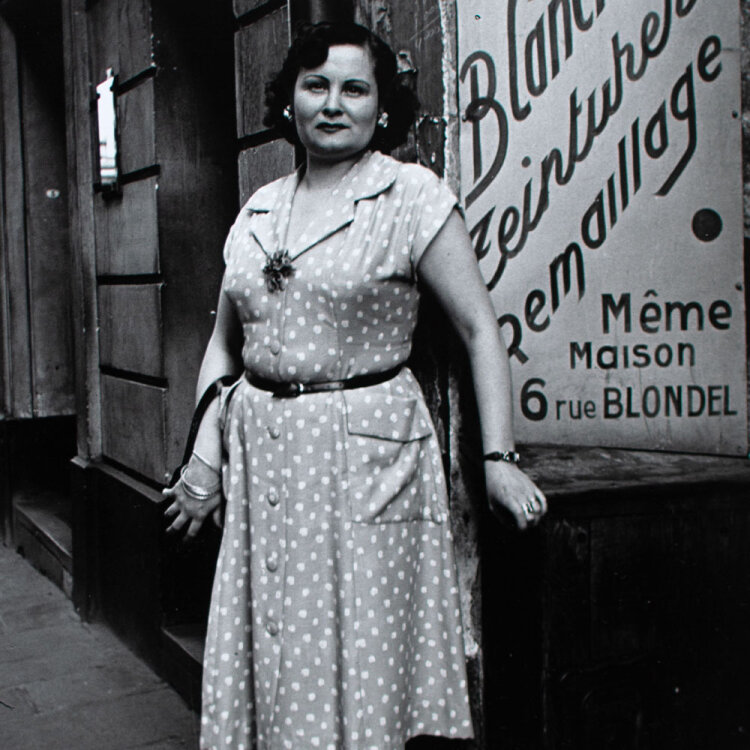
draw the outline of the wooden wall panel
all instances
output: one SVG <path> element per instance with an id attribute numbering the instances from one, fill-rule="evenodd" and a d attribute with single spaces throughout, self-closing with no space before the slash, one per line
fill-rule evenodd
<path id="1" fill-rule="evenodd" d="M 237 132 L 240 137 L 262 131 L 266 128 L 262 123 L 264 112 L 264 87 L 269 78 L 280 68 L 285 56 L 289 41 L 288 13 L 285 7 L 262 18 L 255 23 L 239 30 L 235 37 L 235 56 L 237 115 Z"/>
<path id="2" fill-rule="evenodd" d="M 257 147 L 249 148 L 239 154 L 239 177 L 241 206 L 245 203 L 252 193 L 265 184 L 294 170 L 294 148 L 286 140 L 276 140 Z"/>
<path id="3" fill-rule="evenodd" d="M 91 70 L 92 82 L 94 86 L 105 79 L 107 67 L 111 67 L 121 83 L 146 69 L 152 65 L 151 15 L 148 0 L 100 0 L 88 10 L 89 24 L 89 39 L 91 47 Z"/>
<path id="4" fill-rule="evenodd" d="M 117 111 L 118 143 L 121 175 L 156 164 L 156 153 L 154 119 L 154 78 L 148 78 L 134 88 L 117 96 Z"/>
<path id="5" fill-rule="evenodd" d="M 101 454 L 100 427 L 100 380 L 98 354 L 97 318 L 96 257 L 94 237 L 94 204 L 91 184 L 93 172 L 94 146 L 92 139 L 90 99 L 89 51 L 85 0 L 62 0 L 63 18 L 65 89 L 65 100 L 67 111 L 67 138 L 69 217 L 72 262 L 73 290 L 74 341 L 76 358 L 76 410 L 78 421 L 78 456 L 84 459 Z M 74 563 L 76 567 L 86 559 L 79 556 L 79 538 L 77 542 Z"/>
<path id="6" fill-rule="evenodd" d="M 102 434 L 104 455 L 156 482 L 164 482 L 167 470 L 165 454 L 166 435 L 165 416 L 166 389 L 106 375 L 102 375 Z"/>
<path id="7" fill-rule="evenodd" d="M 97 249 L 97 270 L 99 275 L 136 274 L 159 273 L 157 210 L 157 178 L 153 177 L 124 185 L 122 199 L 106 200 L 100 195 L 95 196 L 95 225 Z"/>
<path id="8" fill-rule="evenodd" d="M 440 10 L 440 0 L 414 0 L 408 3 L 395 0 L 356 0 L 355 11 L 356 20 L 371 29 L 391 45 L 395 52 L 406 51 L 417 69 L 417 93 L 420 100 L 422 112 L 439 117 L 443 114 L 443 102 L 442 61 L 444 32 Z"/>
<path id="9" fill-rule="evenodd" d="M 233 0 L 233 9 L 236 16 L 238 17 L 265 4 L 269 0 Z"/>
<path id="10" fill-rule="evenodd" d="M 27 56 L 21 56 L 21 73 L 27 269 L 30 312 L 33 392 L 32 396 L 34 416 L 48 417 L 74 413 L 74 403 L 70 284 L 70 258 L 68 232 L 64 110 L 59 95 L 45 76 L 46 71 L 35 67 L 37 61 Z"/>
<path id="11" fill-rule="evenodd" d="M 165 282 L 162 298 L 165 377 L 169 386 L 167 401 L 167 453 L 169 466 L 179 463 L 195 402 L 195 389 L 198 369 L 211 331 L 223 268 L 221 252 L 226 233 L 237 212 L 236 120 L 233 58 L 236 27 L 229 0 L 219 3 L 153 2 L 153 29 L 159 44 L 155 47 L 158 73 L 155 79 L 157 157 L 160 169 L 158 203 L 161 272 Z"/>
<path id="12" fill-rule="evenodd" d="M 161 294 L 162 284 L 140 284 L 136 285 L 101 285 L 99 291 L 100 353 L 102 365 L 154 377 L 164 377 L 162 349 Z"/>
<path id="13" fill-rule="evenodd" d="M 2 214 L 3 238 L 3 250 L 8 293 L 6 312 L 8 328 L 4 331 L 9 353 L 7 380 L 10 413 L 17 417 L 28 417 L 32 415 L 30 338 L 25 239 L 24 195 L 21 114 L 16 45 L 14 37 L 8 26 L 0 18 L 0 70 L 2 77 L 3 106 L 1 111 L 3 140 L 2 167 L 4 187 Z"/>

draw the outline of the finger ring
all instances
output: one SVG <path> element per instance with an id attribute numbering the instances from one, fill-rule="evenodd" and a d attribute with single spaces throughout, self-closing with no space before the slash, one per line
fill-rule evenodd
<path id="1" fill-rule="evenodd" d="M 532 504 L 530 503 L 526 503 L 523 508 L 526 515 L 531 516 L 535 513 L 534 508 Z"/>

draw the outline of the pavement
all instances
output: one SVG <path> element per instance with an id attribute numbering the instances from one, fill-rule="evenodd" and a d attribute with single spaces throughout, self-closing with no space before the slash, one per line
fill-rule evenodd
<path id="1" fill-rule="evenodd" d="M 198 718 L 175 692 L 134 655 L 104 625 L 81 622 L 64 593 L 33 568 L 21 557 L 0 543 L 0 750 L 123 750 L 127 749 L 160 750 L 195 750 L 198 746 Z"/>

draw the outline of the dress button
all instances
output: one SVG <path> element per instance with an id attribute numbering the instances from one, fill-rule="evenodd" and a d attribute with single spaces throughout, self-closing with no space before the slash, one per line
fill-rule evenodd
<path id="1" fill-rule="evenodd" d="M 277 355 L 281 352 L 281 344 L 279 340 L 275 339 L 269 343 L 269 348 L 272 354 Z"/>
<path id="2" fill-rule="evenodd" d="M 268 432 L 271 438 L 274 439 L 278 439 L 280 435 L 280 431 L 278 427 L 274 426 L 269 426 L 268 428 Z"/>
<path id="3" fill-rule="evenodd" d="M 279 627 L 275 620 L 271 619 L 267 620 L 266 628 L 267 632 L 272 636 L 278 635 L 279 631 Z"/>
<path id="4" fill-rule="evenodd" d="M 268 503 L 272 506 L 277 506 L 279 503 L 279 496 L 275 490 L 271 490 L 267 496 Z"/>
<path id="5" fill-rule="evenodd" d="M 267 569 L 271 572 L 275 572 L 278 568 L 278 558 L 276 554 L 272 554 L 267 557 L 266 561 L 266 565 Z"/>

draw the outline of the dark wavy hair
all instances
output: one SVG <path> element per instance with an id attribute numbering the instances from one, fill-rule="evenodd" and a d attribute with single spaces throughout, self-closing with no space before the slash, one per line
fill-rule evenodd
<path id="1" fill-rule="evenodd" d="M 283 117 L 284 108 L 291 103 L 295 84 L 301 69 L 311 69 L 322 65 L 328 57 L 329 48 L 334 45 L 354 45 L 369 50 L 374 62 L 374 73 L 379 93 L 379 109 L 388 113 L 388 124 L 386 128 L 377 127 L 368 148 L 389 153 L 392 149 L 406 141 L 410 129 L 415 121 L 419 103 L 415 94 L 398 72 L 395 54 L 385 42 L 365 27 L 349 22 L 324 22 L 316 24 L 307 23 L 299 25 L 282 67 L 266 86 L 265 98 L 266 110 L 263 122 L 267 127 L 276 129 L 286 140 L 295 145 L 301 145 L 294 124 Z"/>

